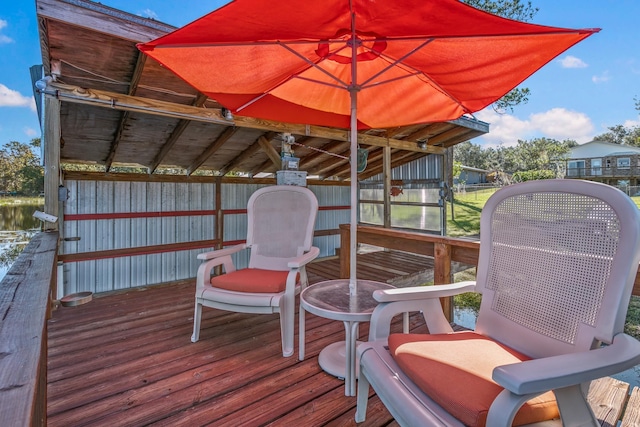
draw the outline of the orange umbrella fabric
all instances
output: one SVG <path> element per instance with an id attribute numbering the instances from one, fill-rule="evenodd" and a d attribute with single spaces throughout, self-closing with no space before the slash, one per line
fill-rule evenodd
<path id="1" fill-rule="evenodd" d="M 299 0 L 269 2 L 258 0 L 237 0 L 169 34 L 138 47 L 206 95 L 216 100 L 236 114 L 279 121 L 349 128 L 351 112 L 350 87 L 358 92 L 357 125 L 359 129 L 388 127 L 451 120 L 480 110 L 497 100 L 559 54 L 599 29 L 576 30 L 529 24 L 498 17 L 473 8 L 457 0 L 325 0 L 318 2 Z M 357 72 L 352 80 L 352 40 L 355 40 Z"/>
<path id="2" fill-rule="evenodd" d="M 285 122 L 350 129 L 351 165 L 357 165 L 357 130 L 453 120 L 480 110 L 497 100 L 559 54 L 599 30 L 595 29 L 575 30 L 524 23 L 495 16 L 471 7 L 458 0 L 324 0 L 320 2 L 304 0 L 235 0 L 186 26 L 150 42 L 137 45 L 139 49 L 165 66 L 201 92 L 238 115 Z M 356 247 L 357 209 L 353 208 L 350 215 L 350 295 L 356 295 Z M 357 206 L 357 171 L 351 167 L 351 206 Z"/>

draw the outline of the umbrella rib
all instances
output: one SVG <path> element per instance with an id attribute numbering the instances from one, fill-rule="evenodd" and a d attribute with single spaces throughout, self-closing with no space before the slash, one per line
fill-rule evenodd
<path id="1" fill-rule="evenodd" d="M 432 38 L 425 41 L 425 42 L 411 50 L 401 57 L 394 60 L 390 58 L 394 62 L 392 62 L 385 68 L 369 78 L 369 79 L 360 84 L 361 86 L 365 86 L 371 81 L 388 71 L 390 69 L 401 63 L 407 58 L 412 55 L 419 50 L 423 48 L 435 40 Z M 377 52 L 371 49 L 373 52 L 386 57 L 386 55 L 382 55 L 382 52 Z M 407 68 L 412 68 L 411 66 Z"/>
<path id="2" fill-rule="evenodd" d="M 326 70 L 321 67 L 316 63 L 292 49 L 286 43 L 282 43 L 278 42 L 278 44 L 290 52 L 304 61 L 312 67 L 316 68 L 318 70 L 334 80 L 340 84 L 335 86 L 346 89 L 348 88 L 348 84 Z M 315 81 L 310 79 L 309 79 L 311 81 Z"/>

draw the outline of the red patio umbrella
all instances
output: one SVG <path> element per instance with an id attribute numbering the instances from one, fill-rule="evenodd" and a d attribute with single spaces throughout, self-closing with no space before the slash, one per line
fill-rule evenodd
<path id="1" fill-rule="evenodd" d="M 219 102 L 235 114 L 285 122 L 349 128 L 351 143 L 351 291 L 355 293 L 356 281 L 355 250 L 356 246 L 357 130 L 452 120 L 482 109 L 497 100 L 559 54 L 599 29 L 569 29 L 529 24 L 503 18 L 475 9 L 457 0 L 325 0 L 318 2 L 303 0 L 264 1 L 260 0 L 236 0 L 181 28 L 149 43 L 140 44 L 139 48 L 206 95 Z"/>

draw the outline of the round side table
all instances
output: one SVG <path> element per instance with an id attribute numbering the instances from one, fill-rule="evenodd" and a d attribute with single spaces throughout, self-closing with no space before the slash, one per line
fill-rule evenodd
<path id="1" fill-rule="evenodd" d="M 360 322 L 370 321 L 372 312 L 379 303 L 371 297 L 374 291 L 380 289 L 389 289 L 394 287 L 385 283 L 366 280 L 357 280 L 357 295 L 350 297 L 349 279 L 339 279 L 316 283 L 306 288 L 300 293 L 300 354 L 299 359 L 304 360 L 304 337 L 305 329 L 304 322 L 305 310 L 315 315 L 335 320 L 343 321 L 345 328 L 345 342 L 333 343 L 322 350 L 319 355 L 319 363 L 323 370 L 330 374 L 345 380 L 345 396 L 356 396 L 356 341 L 358 337 L 358 326 Z"/>

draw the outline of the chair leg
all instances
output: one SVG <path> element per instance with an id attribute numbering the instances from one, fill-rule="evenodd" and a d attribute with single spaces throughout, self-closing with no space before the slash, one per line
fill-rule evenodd
<path id="1" fill-rule="evenodd" d="M 191 342 L 197 342 L 199 339 L 199 335 L 201 322 L 202 304 L 199 303 L 196 298 L 196 300 L 194 314 L 194 324 L 193 333 L 191 337 Z"/>
<path id="2" fill-rule="evenodd" d="M 295 311 L 295 297 L 292 298 L 287 295 L 281 299 L 280 314 L 280 320 L 283 356 L 286 357 L 292 356 L 294 352 L 294 333 Z"/>
<path id="3" fill-rule="evenodd" d="M 580 426 L 591 426 L 598 427 L 600 424 L 586 398 L 586 395 L 580 384 L 555 390 L 554 392 L 560 412 L 560 417 L 562 421 L 562 425 L 567 427 Z"/>

